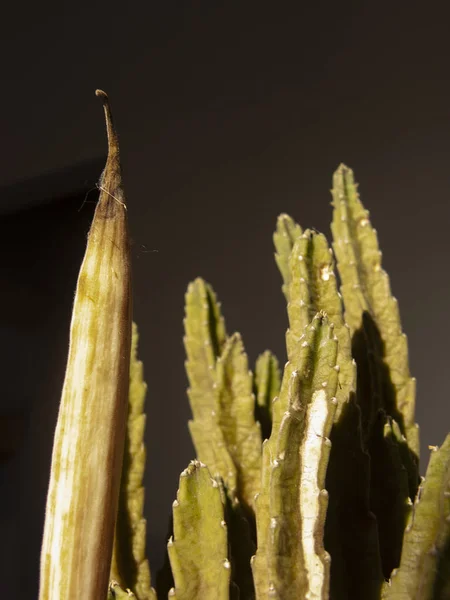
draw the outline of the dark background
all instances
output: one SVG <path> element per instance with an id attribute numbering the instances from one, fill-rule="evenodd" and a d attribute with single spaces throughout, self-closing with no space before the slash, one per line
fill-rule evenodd
<path id="1" fill-rule="evenodd" d="M 421 424 L 423 465 L 428 460 L 427 444 L 440 444 L 450 426 L 448 375 L 450 325 L 449 320 L 450 112 L 449 35 L 443 3 L 363 2 L 210 2 L 53 3 L 19 4 L 3 17 L 0 41 L 2 92 L 0 99 L 1 144 L 0 179 L 0 296 L 2 453 L 1 480 L 1 588 L 15 599 L 37 598 L 39 554 L 53 434 L 66 361 L 71 304 L 96 192 L 83 199 L 103 169 L 106 146 L 102 109 L 93 92 L 99 86 L 109 93 L 120 138 L 133 244 L 135 317 L 141 332 L 140 350 L 149 387 L 146 441 L 148 446 L 146 513 L 148 517 L 148 548 L 153 567 L 160 566 L 171 503 L 175 496 L 179 473 L 194 455 L 185 424 L 189 417 L 182 340 L 183 297 L 188 282 L 199 274 L 212 283 L 222 301 L 229 332 L 241 330 L 252 365 L 258 353 L 269 347 L 284 361 L 284 334 L 287 324 L 280 278 L 274 263 L 271 237 L 279 212 L 290 212 L 304 227 L 313 226 L 329 235 L 331 176 L 341 160 L 354 168 L 364 203 L 370 209 L 410 343 L 411 372 L 418 378 L 417 420 Z"/>

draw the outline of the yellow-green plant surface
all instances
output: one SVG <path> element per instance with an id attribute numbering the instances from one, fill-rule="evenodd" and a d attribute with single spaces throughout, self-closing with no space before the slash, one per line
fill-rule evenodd
<path id="1" fill-rule="evenodd" d="M 185 600 L 448 600 L 450 596 L 450 435 L 441 447 L 433 447 L 425 478 L 418 478 L 419 434 L 415 418 L 415 380 L 410 374 L 407 343 L 387 273 L 382 269 L 377 234 L 360 199 L 352 171 L 342 164 L 333 177 L 333 250 L 322 233 L 303 228 L 285 213 L 279 216 L 273 238 L 287 306 L 286 363 L 281 375 L 277 359 L 268 349 L 258 357 L 253 375 L 239 332 L 228 336 L 220 305 L 211 285 L 199 278 L 190 283 L 186 294 L 185 339 L 188 394 L 193 417 L 189 425 L 197 456 L 181 474 L 175 500 L 164 576 L 158 579 L 158 597 Z M 68 364 L 55 439 L 42 554 L 40 600 L 65 600 L 69 598 L 156 600 L 145 550 L 146 521 L 144 517 L 145 418 L 143 367 L 137 356 L 137 330 L 134 325 L 131 350 L 131 303 L 126 208 L 122 190 L 117 139 L 105 93 L 99 92 L 105 103 L 109 143 L 108 161 L 99 186 L 101 191 L 75 296 Z M 335 259 L 341 280 L 338 286 Z M 124 445 L 123 471 L 119 477 Z"/>
<path id="2" fill-rule="evenodd" d="M 146 541 L 146 521 L 143 516 L 144 508 L 145 491 L 143 485 L 143 479 L 146 457 L 144 437 L 146 418 L 144 407 L 147 386 L 143 378 L 143 364 L 137 357 L 138 333 L 136 324 L 133 322 L 131 356 L 128 418 L 122 477 L 111 571 L 111 579 L 134 590 L 140 600 L 155 600 L 156 592 L 151 586 L 150 567 L 145 553 Z"/>
<path id="3" fill-rule="evenodd" d="M 131 337 L 131 281 L 127 213 L 122 186 L 118 141 L 113 125 L 106 93 L 98 92 L 104 102 L 109 144 L 108 160 L 99 184 L 100 195 L 88 239 L 86 252 L 78 278 L 71 325 L 69 354 L 54 441 L 41 560 L 39 600 L 65 600 L 78 597 L 88 600 L 103 597 L 107 594 L 126 425 Z"/>

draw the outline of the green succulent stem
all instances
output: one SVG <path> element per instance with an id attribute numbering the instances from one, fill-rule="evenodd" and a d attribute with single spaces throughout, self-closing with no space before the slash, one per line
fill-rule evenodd
<path id="1" fill-rule="evenodd" d="M 278 216 L 276 230 L 273 235 L 273 239 L 276 251 L 275 256 L 275 260 L 282 276 L 283 281 L 282 290 L 285 296 L 287 302 L 289 302 L 290 293 L 289 290 L 291 276 L 289 266 L 289 258 L 294 244 L 296 240 L 302 233 L 301 227 L 288 215 L 284 213 Z"/>
<path id="2" fill-rule="evenodd" d="M 304 332 L 297 356 L 286 364 L 279 398 L 274 404 L 274 416 L 272 434 L 264 444 L 261 489 L 256 501 L 258 547 L 252 565 L 255 582 L 256 596 L 259 600 L 273 598 L 299 598 L 311 590 L 314 598 L 327 598 L 329 583 L 329 557 L 323 547 L 323 531 L 325 520 L 327 497 L 324 486 L 330 443 L 328 439 L 333 420 L 336 403 L 337 372 L 335 368 L 337 353 L 337 341 L 325 314 L 318 314 Z"/>
<path id="3" fill-rule="evenodd" d="M 173 504 L 173 516 L 174 536 L 169 540 L 168 549 L 175 585 L 169 593 L 169 598 L 175 598 L 179 600 L 196 600 L 202 598 L 216 598 L 220 600 L 228 600 L 231 582 L 231 565 L 228 555 L 228 542 L 224 506 L 218 481 L 212 477 L 205 464 L 193 460 L 188 467 L 181 473 L 177 498 Z"/>
<path id="4" fill-rule="evenodd" d="M 143 477 L 145 468 L 146 456 L 144 437 L 146 418 L 144 408 L 147 386 L 143 378 L 143 363 L 137 359 L 138 332 L 136 324 L 133 322 L 130 370 L 129 403 L 127 429 L 119 503 L 111 571 L 111 579 L 117 581 L 123 586 L 127 586 L 134 591 L 138 600 L 156 600 L 156 592 L 151 586 L 151 579 L 149 563 L 145 553 L 146 539 L 146 521 L 143 515 L 145 493 L 143 485 Z"/>
<path id="5" fill-rule="evenodd" d="M 279 394 L 281 382 L 281 377 L 278 360 L 268 349 L 263 354 L 259 355 L 256 362 L 254 383 L 256 399 L 256 411 L 257 419 L 261 425 L 261 430 L 263 439 L 267 439 L 270 435 L 272 424 L 272 402 Z"/>
<path id="6" fill-rule="evenodd" d="M 378 408 L 382 408 L 397 421 L 408 442 L 411 451 L 418 459 L 419 453 L 418 427 L 414 420 L 415 402 L 415 380 L 411 377 L 408 362 L 408 348 L 406 336 L 402 331 L 397 300 L 391 294 L 389 278 L 381 265 L 381 258 L 376 231 L 371 225 L 368 212 L 361 203 L 352 171 L 342 164 L 335 173 L 333 180 L 333 203 L 334 207 L 332 229 L 334 241 L 334 249 L 342 282 L 341 289 L 345 305 L 345 316 L 352 334 L 362 330 L 368 344 L 368 349 L 371 354 L 372 377 L 379 380 L 375 391 L 379 400 L 373 407 L 369 423 L 375 418 Z M 392 393 L 389 393 L 388 385 L 392 386 Z"/>
<path id="7" fill-rule="evenodd" d="M 448 435 L 441 447 L 431 447 L 431 455 L 426 474 L 420 485 L 404 535 L 403 546 L 399 568 L 393 571 L 390 582 L 385 586 L 383 598 L 387 600 L 444 600 L 450 597 L 450 580 L 449 576 L 450 560 L 450 435 Z"/>

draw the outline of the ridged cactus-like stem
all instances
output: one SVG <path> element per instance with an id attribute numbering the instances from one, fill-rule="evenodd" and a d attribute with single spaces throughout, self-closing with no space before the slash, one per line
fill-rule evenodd
<path id="1" fill-rule="evenodd" d="M 261 425 L 262 438 L 267 440 L 270 435 L 272 423 L 272 402 L 279 394 L 281 382 L 281 377 L 278 360 L 268 349 L 258 357 L 256 362 L 254 383 L 256 399 L 256 412 L 258 420 Z"/>
<path id="2" fill-rule="evenodd" d="M 233 585 L 230 595 L 231 598 L 238 594 L 239 599 L 253 600 L 255 596 L 254 585 L 251 567 L 251 558 L 254 554 L 256 549 L 254 539 L 254 533 L 247 517 L 249 513 L 244 511 L 242 506 L 236 497 L 232 497 L 228 491 L 222 485 L 222 495 L 225 508 L 225 518 L 227 525 L 229 552 L 232 568 L 232 573 Z"/>
<path id="3" fill-rule="evenodd" d="M 402 331 L 397 301 L 391 294 L 389 278 L 381 266 L 381 254 L 378 243 L 377 234 L 370 223 L 369 214 L 360 201 L 352 171 L 342 164 L 335 173 L 333 181 L 333 204 L 334 208 L 332 228 L 335 252 L 342 283 L 341 290 L 344 298 L 346 319 L 353 334 L 362 329 L 369 338 L 370 351 L 373 355 L 378 373 L 374 373 L 372 377 L 381 378 L 381 407 L 398 422 L 402 432 L 406 437 L 411 451 L 418 459 L 419 453 L 418 428 L 414 420 L 415 400 L 415 381 L 410 374 L 408 360 L 408 348 L 406 336 Z M 364 322 L 364 318 L 371 320 L 379 333 L 380 341 L 374 339 L 374 334 Z M 387 384 L 394 387 L 394 397 L 390 398 L 386 388 Z M 371 416 L 376 419 L 376 404 Z"/>
<path id="4" fill-rule="evenodd" d="M 372 458 L 370 505 L 378 520 L 381 559 L 384 576 L 388 577 L 399 563 L 403 532 L 411 502 L 415 495 L 418 483 L 418 429 L 414 421 L 415 381 L 409 374 L 407 340 L 401 329 L 397 301 L 391 294 L 388 275 L 381 267 L 381 256 L 375 231 L 370 224 L 369 217 L 359 198 L 352 171 L 341 164 L 333 177 L 333 200 L 334 210 L 332 227 L 335 251 L 342 282 L 341 288 L 346 309 L 345 314 L 351 329 L 353 352 L 358 365 L 357 397 L 362 413 L 362 427 L 364 443 Z"/>
<path id="5" fill-rule="evenodd" d="M 351 343 L 349 329 L 344 321 L 342 302 L 337 289 L 333 256 L 324 235 L 311 230 L 307 230 L 296 239 L 289 260 L 289 269 L 290 277 L 288 310 L 289 322 L 289 331 L 287 335 L 288 357 L 296 353 L 299 339 L 302 335 L 306 326 L 317 312 L 325 311 L 339 341 L 337 362 L 339 370 L 339 386 L 337 392 L 338 405 L 335 418 L 339 418 L 342 404 L 348 402 L 350 393 L 355 390 L 355 367 L 351 359 Z"/>
<path id="6" fill-rule="evenodd" d="M 351 354 L 351 342 L 349 328 L 343 319 L 343 308 L 335 277 L 333 255 L 325 236 L 312 230 L 307 230 L 295 239 L 289 258 L 289 300 L 288 304 L 289 330 L 286 337 L 289 358 L 298 354 L 302 330 L 316 312 L 325 311 L 334 328 L 334 333 L 338 341 L 337 371 L 339 384 L 336 391 L 337 404 L 334 418 L 335 423 L 330 435 L 334 449 L 330 456 L 330 467 L 327 472 L 326 486 L 331 495 L 325 528 L 325 545 L 334 557 L 331 564 L 331 597 L 358 598 L 363 591 L 368 598 L 376 598 L 381 585 L 382 577 L 379 559 L 377 524 L 369 509 L 369 457 L 362 447 L 360 411 L 355 398 L 356 366 Z M 348 528 L 349 517 L 353 519 L 355 526 Z"/>
<path id="7" fill-rule="evenodd" d="M 319 313 L 305 330 L 295 363 L 290 361 L 285 366 L 280 397 L 274 404 L 274 420 L 271 437 L 263 445 L 263 468 L 261 490 L 256 501 L 258 548 L 252 563 L 257 600 L 273 598 L 287 599 L 305 597 L 308 592 L 311 599 L 327 599 L 329 582 L 329 558 L 323 547 L 323 530 L 325 521 L 327 494 L 323 489 L 330 445 L 327 437 L 331 429 L 336 403 L 337 372 L 335 368 L 337 353 L 337 341 L 325 315 Z"/>
<path id="8" fill-rule="evenodd" d="M 186 295 L 185 344 L 188 359 L 186 365 L 190 386 L 188 393 L 194 418 L 189 425 L 198 458 L 207 464 L 213 476 L 220 475 L 232 497 L 236 496 L 252 514 L 254 497 L 260 486 L 261 436 L 260 425 L 255 420 L 255 398 L 253 392 L 253 377 L 248 368 L 248 361 L 239 333 L 226 338 L 224 322 L 213 289 L 199 278 L 190 284 Z"/>
<path id="9" fill-rule="evenodd" d="M 408 524 L 405 531 L 400 566 L 392 574 L 390 583 L 385 586 L 383 597 L 386 600 L 444 600 L 450 598 L 450 436 L 449 434 L 441 447 L 432 447 L 430 460 L 425 477 L 420 486 Z"/>
<path id="10" fill-rule="evenodd" d="M 252 373 L 248 369 L 248 362 L 240 335 L 235 332 L 226 342 L 221 355 L 217 360 L 216 366 L 218 399 L 217 422 L 223 434 L 226 446 L 233 461 L 236 471 L 236 495 L 247 508 L 253 508 L 255 494 L 259 491 L 260 481 L 261 453 L 261 434 L 260 425 L 255 420 L 255 399 L 252 389 Z"/>
<path id="11" fill-rule="evenodd" d="M 201 279 L 197 279 L 189 284 L 186 294 L 186 315 L 184 320 L 185 334 L 184 340 L 187 357 L 185 366 L 191 387 L 188 392 L 194 419 L 209 419 L 212 410 L 216 410 L 216 378 L 215 367 L 217 358 L 221 353 L 226 340 L 225 323 L 220 311 L 220 306 L 211 286 Z"/>
<path id="12" fill-rule="evenodd" d="M 195 600 L 206 599 L 229 600 L 231 573 L 231 565 L 228 555 L 228 539 L 224 508 L 219 483 L 211 475 L 207 467 L 199 461 L 192 461 L 186 470 L 181 473 L 177 498 L 173 504 L 173 518 L 174 536 L 168 541 L 168 551 L 175 584 L 169 593 L 169 598 L 180 600 Z"/>
<path id="13" fill-rule="evenodd" d="M 302 233 L 301 227 L 288 215 L 283 213 L 278 218 L 275 233 L 274 231 L 273 239 L 276 251 L 275 256 L 275 260 L 282 276 L 283 281 L 282 290 L 285 296 L 287 302 L 289 302 L 289 292 L 290 278 L 289 259 L 292 248 L 296 240 Z"/>
<path id="14" fill-rule="evenodd" d="M 384 577 L 389 577 L 392 570 L 398 566 L 400 559 L 404 529 L 411 509 L 412 502 L 409 496 L 408 475 L 404 465 L 402 447 L 405 442 L 400 433 L 397 423 L 390 418 L 383 411 L 379 411 L 376 419 L 373 424 L 369 447 L 368 448 L 371 458 L 370 506 L 377 519 L 379 538 L 380 553 Z"/>
<path id="15" fill-rule="evenodd" d="M 156 594 L 151 585 L 151 578 L 149 565 L 145 550 L 146 544 L 146 521 L 143 516 L 145 493 L 143 485 L 143 480 L 146 458 L 146 452 L 144 442 L 144 437 L 146 418 L 144 407 L 147 386 L 143 378 L 143 364 L 137 357 L 138 332 L 136 324 L 133 322 L 130 370 L 129 406 L 122 476 L 111 573 L 111 579 L 135 591 L 138 600 L 156 600 Z"/>
<path id="16" fill-rule="evenodd" d="M 106 166 L 100 181 L 100 195 L 88 238 L 87 247 L 77 283 L 70 333 L 69 355 L 54 441 L 41 559 L 40 600 L 66 600 L 70 598 L 97 600 L 107 596 L 125 434 L 128 397 L 131 336 L 131 278 L 126 204 L 122 188 L 118 141 L 112 122 L 107 96 L 104 92 L 97 91 L 104 104 L 108 134 L 109 150 Z"/>
<path id="17" fill-rule="evenodd" d="M 185 334 L 184 341 L 187 357 L 185 365 L 190 385 L 188 392 L 193 418 L 188 424 L 198 458 L 207 465 L 214 476 L 219 475 L 233 494 L 237 489 L 237 476 L 236 469 L 225 442 L 223 433 L 218 424 L 217 419 L 219 404 L 216 368 L 217 359 L 223 350 L 226 339 L 225 325 L 214 291 L 202 279 L 198 278 L 188 286 L 186 297 L 186 315 L 184 320 Z"/>
<path id="18" fill-rule="evenodd" d="M 121 587 L 117 581 L 111 581 L 108 593 L 107 600 L 129 600 L 136 597 L 130 589 L 125 589 L 125 590 Z"/>

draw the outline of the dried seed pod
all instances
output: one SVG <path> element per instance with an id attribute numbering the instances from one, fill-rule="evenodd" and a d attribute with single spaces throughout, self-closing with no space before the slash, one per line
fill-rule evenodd
<path id="1" fill-rule="evenodd" d="M 106 166 L 99 183 L 100 195 L 89 234 L 86 251 L 79 275 L 75 297 L 71 324 L 69 354 L 54 441 L 41 560 L 40 600 L 62 600 L 77 597 L 93 600 L 107 596 L 126 425 L 131 337 L 131 277 L 126 204 L 122 187 L 118 140 L 113 124 L 107 95 L 98 89 L 96 95 L 102 99 L 106 118 L 109 151 Z"/>

